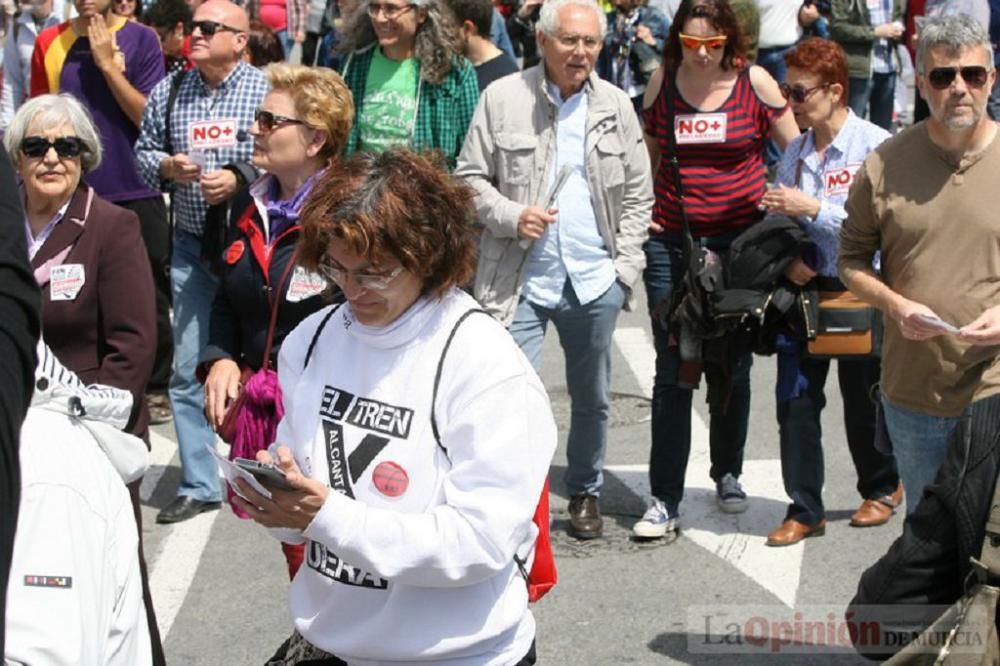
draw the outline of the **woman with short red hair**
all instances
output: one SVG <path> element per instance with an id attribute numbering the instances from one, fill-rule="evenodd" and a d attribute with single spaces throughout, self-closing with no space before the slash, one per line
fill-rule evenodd
<path id="1" fill-rule="evenodd" d="M 813 281 L 820 292 L 843 292 L 847 290 L 836 274 L 841 224 L 846 217 L 844 205 L 853 177 L 869 153 L 890 136 L 885 130 L 856 116 L 847 103 L 848 75 L 847 56 L 836 42 L 814 38 L 803 41 L 785 57 L 788 77 L 781 88 L 803 133 L 788 145 L 778 170 L 776 185 L 761 201 L 772 212 L 797 218 L 815 244 L 816 253 L 796 260 L 786 272 L 786 278 L 803 287 Z M 792 500 L 783 523 L 768 536 L 768 546 L 787 546 L 824 533 L 826 520 L 821 496 L 824 476 L 820 418 L 825 403 L 824 388 L 831 360 L 806 357 L 805 340 L 790 340 L 780 345 L 778 356 L 778 415 L 782 469 L 785 489 Z M 880 374 L 879 359 L 838 360 L 838 373 L 849 449 L 858 475 L 857 488 L 864 501 L 851 518 L 852 526 L 865 527 L 887 523 L 902 497 L 894 458 L 875 449 L 876 420 L 873 393 Z"/>

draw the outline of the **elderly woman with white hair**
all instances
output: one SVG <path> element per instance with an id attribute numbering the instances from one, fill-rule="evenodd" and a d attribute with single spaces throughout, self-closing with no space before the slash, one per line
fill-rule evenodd
<path id="1" fill-rule="evenodd" d="M 83 178 L 101 163 L 101 143 L 88 112 L 72 97 L 66 94 L 37 96 L 18 109 L 3 139 L 22 183 L 29 257 L 42 293 L 42 335 L 57 357 L 87 384 L 100 383 L 132 391 L 136 403 L 128 430 L 141 437 L 146 433 L 148 421 L 143 392 L 151 370 L 155 341 L 154 295 L 151 269 L 142 243 L 137 216 L 100 198 Z"/>
<path id="2" fill-rule="evenodd" d="M 142 438 L 147 439 L 149 417 L 143 393 L 151 373 L 156 342 L 154 284 L 136 215 L 101 199 L 83 178 L 101 163 L 101 142 L 89 113 L 70 95 L 62 94 L 37 96 L 21 106 L 7 129 L 3 140 L 21 182 L 29 259 L 41 292 L 42 336 L 57 358 L 86 384 L 103 384 L 132 392 L 133 409 L 125 430 Z M 162 655 L 139 544 L 147 614 L 157 663 L 162 663 Z M 136 520 L 142 535 L 138 499 L 139 479 L 129 485 Z"/>
<path id="3" fill-rule="evenodd" d="M 349 155 L 359 150 L 380 152 L 392 146 L 403 146 L 417 151 L 440 150 L 453 169 L 466 136 L 479 96 L 478 81 L 473 67 L 462 55 L 461 37 L 451 13 L 440 0 L 378 0 L 363 4 L 345 27 L 340 49 L 346 54 L 341 72 L 353 95 L 356 115 L 345 153 Z"/>

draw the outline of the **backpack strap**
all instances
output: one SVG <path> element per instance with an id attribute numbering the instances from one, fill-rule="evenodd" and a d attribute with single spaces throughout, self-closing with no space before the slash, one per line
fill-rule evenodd
<path id="1" fill-rule="evenodd" d="M 173 112 L 183 78 L 186 73 L 184 69 L 172 75 L 165 112 L 164 125 L 165 130 L 164 151 L 169 155 L 173 155 L 173 147 L 171 135 L 171 123 Z"/>
<path id="2" fill-rule="evenodd" d="M 472 314 L 480 313 L 489 316 L 489 315 L 484 309 L 471 309 L 459 317 L 452 329 L 441 352 L 436 371 L 433 385 L 431 405 L 431 424 L 433 435 L 438 446 L 448 458 L 448 450 L 442 444 L 436 418 L 436 413 L 435 408 L 439 386 L 443 370 L 443 365 L 445 357 L 458 329 L 465 320 Z"/>
<path id="3" fill-rule="evenodd" d="M 308 366 L 315 347 L 324 328 L 329 320 L 342 304 L 343 303 L 333 306 L 327 314 L 323 318 L 314 333 L 307 350 L 303 365 L 303 371 Z"/>

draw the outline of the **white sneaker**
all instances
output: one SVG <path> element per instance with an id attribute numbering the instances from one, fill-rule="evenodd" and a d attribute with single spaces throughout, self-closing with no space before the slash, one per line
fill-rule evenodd
<path id="1" fill-rule="evenodd" d="M 668 533 L 676 530 L 678 514 L 671 515 L 666 506 L 661 500 L 653 497 L 648 508 L 641 519 L 634 524 L 632 529 L 635 536 L 641 538 L 662 538 Z"/>
<path id="2" fill-rule="evenodd" d="M 746 511 L 748 504 L 747 496 L 736 478 L 731 474 L 727 474 L 717 482 L 717 501 L 720 509 L 725 512 L 730 513 L 740 513 Z"/>

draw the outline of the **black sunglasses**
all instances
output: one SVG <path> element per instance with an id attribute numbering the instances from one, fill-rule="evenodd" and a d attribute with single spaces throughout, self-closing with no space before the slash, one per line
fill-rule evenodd
<path id="1" fill-rule="evenodd" d="M 827 82 L 810 88 L 806 88 L 801 86 L 791 86 L 786 83 L 782 83 L 779 87 L 782 94 L 787 100 L 800 104 L 805 102 L 814 91 L 827 87 L 831 84 Z"/>
<path id="2" fill-rule="evenodd" d="M 219 31 L 226 31 L 236 33 L 242 33 L 243 31 L 237 28 L 221 23 L 209 20 L 202 20 L 192 22 L 192 30 L 197 29 L 206 37 L 212 37 Z"/>
<path id="3" fill-rule="evenodd" d="M 960 68 L 954 67 L 941 67 L 932 69 L 927 75 L 928 81 L 933 88 L 940 90 L 950 87 L 955 80 L 956 75 L 960 75 L 967 85 L 976 88 L 984 87 L 988 79 L 988 70 L 983 66 L 965 66 Z"/>
<path id="4" fill-rule="evenodd" d="M 20 149 L 25 156 L 32 158 L 40 158 L 45 156 L 50 148 L 54 148 L 59 158 L 75 158 L 82 153 L 84 145 L 81 139 L 77 137 L 62 137 L 51 141 L 44 137 L 35 136 L 23 138 Z"/>
<path id="5" fill-rule="evenodd" d="M 265 132 L 271 132 L 276 128 L 284 125 L 291 124 L 308 125 L 303 121 L 298 119 L 280 115 L 258 108 L 254 113 L 254 119 L 257 123 L 260 129 Z"/>

